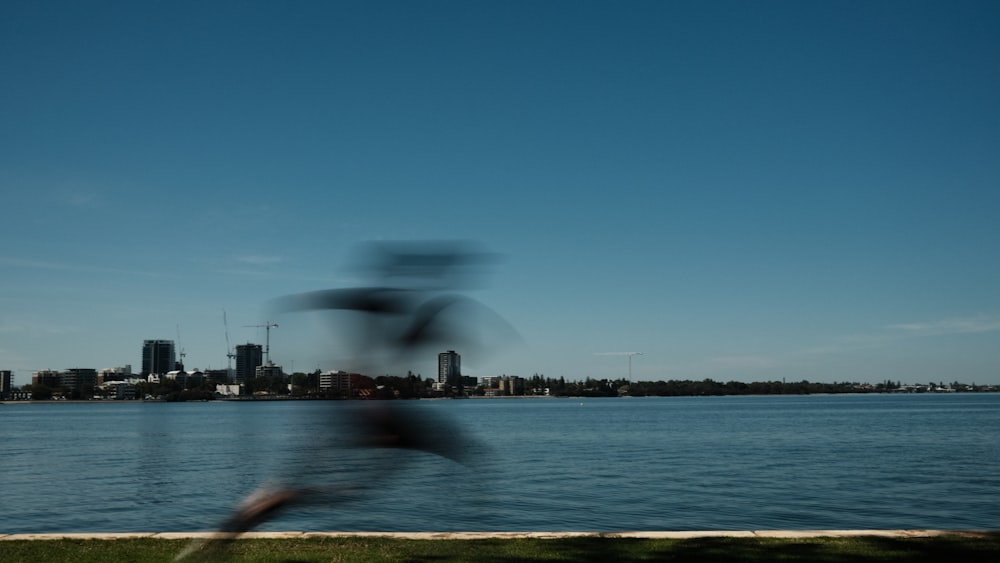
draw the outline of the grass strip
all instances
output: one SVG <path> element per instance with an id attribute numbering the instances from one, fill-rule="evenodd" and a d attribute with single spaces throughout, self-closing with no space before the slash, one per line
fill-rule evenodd
<path id="1" fill-rule="evenodd" d="M 456 562 L 628 562 L 668 561 L 673 562 L 904 562 L 1000 561 L 1000 533 L 972 537 L 961 535 L 920 538 L 859 537 L 755 538 L 707 537 L 687 539 L 647 539 L 584 537 L 549 539 L 412 540 L 380 537 L 331 537 L 288 539 L 244 539 L 231 542 L 225 552 L 211 554 L 211 559 L 235 562 Z M 152 538 L 110 539 L 69 539 L 39 541 L 21 540 L 0 540 L 0 560 L 6 563 L 23 562 L 170 562 L 190 541 Z"/>

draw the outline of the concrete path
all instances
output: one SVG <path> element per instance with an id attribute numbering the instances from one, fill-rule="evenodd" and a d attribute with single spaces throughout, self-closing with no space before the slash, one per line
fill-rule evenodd
<path id="1" fill-rule="evenodd" d="M 419 540 L 467 540 L 524 538 L 541 539 L 552 539 L 582 537 L 660 539 L 684 539 L 714 537 L 802 538 L 825 537 L 851 537 L 872 536 L 898 538 L 916 538 L 955 535 L 970 537 L 1000 536 L 1000 531 L 954 530 L 761 530 L 757 531 L 669 531 L 597 532 L 295 532 L 251 532 L 240 535 L 238 539 L 295 539 L 321 537 L 382 537 Z M 206 539 L 215 536 L 217 532 L 138 532 L 134 533 L 65 533 L 43 534 L 0 534 L 0 541 L 23 540 L 89 539 L 110 540 L 132 538 L 182 539 Z"/>

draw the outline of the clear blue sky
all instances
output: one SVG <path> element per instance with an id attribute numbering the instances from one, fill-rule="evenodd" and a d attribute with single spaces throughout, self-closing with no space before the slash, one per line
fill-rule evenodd
<path id="1" fill-rule="evenodd" d="M 190 367 L 226 367 L 223 308 L 233 343 L 263 340 L 264 304 L 280 295 L 359 283 L 344 267 L 356 244 L 370 240 L 472 239 L 507 257 L 484 288 L 471 293 L 515 325 L 525 345 L 485 359 L 463 354 L 463 370 L 471 375 L 534 374 L 575 379 L 625 376 L 626 358 L 596 353 L 635 351 L 633 379 L 1000 382 L 1000 4 L 994 1 L 678 2 L 495 1 L 317 2 L 59 2 L 32 0 L 0 3 L 0 369 L 13 369 L 22 385 L 34 370 L 139 365 L 142 340 L 180 337 Z M 305 317 L 290 317 L 271 333 L 272 356 L 288 370 L 333 369 L 340 344 Z M 436 357 L 412 368 L 431 377 Z"/>

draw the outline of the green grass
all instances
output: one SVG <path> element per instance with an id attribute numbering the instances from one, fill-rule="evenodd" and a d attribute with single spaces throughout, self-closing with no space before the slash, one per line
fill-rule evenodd
<path id="1" fill-rule="evenodd" d="M 917 562 L 1000 561 L 1000 533 L 981 537 L 946 536 L 929 538 L 897 538 L 873 537 L 783 539 L 763 538 L 634 539 L 589 537 L 550 539 L 415 540 L 384 538 L 243 539 L 229 543 L 224 551 L 207 554 L 199 560 L 245 562 L 465 562 L 623 562 L 669 561 L 676 562 L 827 562 L 842 561 L 879 562 L 912 561 Z M 4 562 L 169 562 L 189 544 L 188 540 L 141 539 L 0 541 L 0 559 Z"/>

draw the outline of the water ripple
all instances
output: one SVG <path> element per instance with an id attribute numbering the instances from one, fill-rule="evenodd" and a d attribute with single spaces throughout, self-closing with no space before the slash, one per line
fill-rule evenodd
<path id="1" fill-rule="evenodd" d="M 1000 449 L 993 435 L 1000 426 L 1000 395 L 936 396 L 736 397 L 586 400 L 421 401 L 413 407 L 445 412 L 480 441 L 476 466 L 467 467 L 425 454 L 410 454 L 399 477 L 352 503 L 303 507 L 267 524 L 264 529 L 421 531 L 434 530 L 551 530 L 905 528 L 1000 529 Z M 240 498 L 265 481 L 296 477 L 329 483 L 358 482 L 372 467 L 372 456 L 316 448 L 317 437 L 351 429 L 331 427 L 327 413 L 344 405 L 324 402 L 21 405 L 2 409 L 3 423 L 17 435 L 0 456 L 0 532 L 183 531 L 213 529 Z"/>

